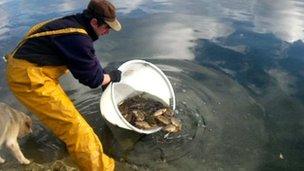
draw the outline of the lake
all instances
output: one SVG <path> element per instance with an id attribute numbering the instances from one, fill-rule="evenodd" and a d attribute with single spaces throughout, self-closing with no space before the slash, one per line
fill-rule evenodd
<path id="1" fill-rule="evenodd" d="M 178 134 L 171 134 L 165 138 L 162 132 L 144 136 L 139 136 L 131 132 L 125 132 L 106 123 L 99 112 L 99 101 L 102 89 L 90 89 L 82 85 L 70 75 L 64 76 L 60 81 L 77 107 L 92 126 L 102 141 L 106 152 L 120 162 L 117 170 L 304 170 L 304 19 L 304 0 L 215 0 L 211 1 L 203 0 L 144 0 L 122 1 L 114 0 L 123 29 L 119 32 L 112 31 L 109 35 L 99 38 L 95 43 L 96 53 L 105 68 L 117 67 L 125 61 L 136 59 L 146 60 L 156 65 L 168 76 L 176 95 L 176 116 L 183 121 L 182 131 Z M 12 0 L 0 0 L 0 55 L 2 56 L 13 48 L 31 26 L 40 21 L 80 12 L 86 7 L 88 0 L 55 0 L 51 1 L 31 0 L 24 1 Z M 45 163 L 68 157 L 64 144 L 55 137 L 34 117 L 34 133 L 20 141 L 24 155 L 38 163 Z M 32 115 L 12 94 L 6 84 L 5 75 L 5 63 L 1 59 L 0 66 L 0 100 Z M 0 170 L 21 170 L 24 166 L 20 166 L 4 148 L 0 153 L 9 161 L 0 166 Z"/>

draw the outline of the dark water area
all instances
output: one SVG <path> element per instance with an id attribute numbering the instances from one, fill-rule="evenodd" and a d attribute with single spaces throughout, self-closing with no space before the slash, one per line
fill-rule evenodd
<path id="1" fill-rule="evenodd" d="M 118 161 L 117 170 L 304 170 L 304 28 L 304 1 L 298 0 L 242 0 L 213 1 L 199 0 L 182 1 L 178 0 L 149 0 L 118 1 L 113 1 L 117 7 L 119 19 L 123 26 L 123 31 L 111 33 L 95 42 L 96 53 L 104 67 L 116 67 L 128 60 L 141 59 L 151 62 L 159 67 L 168 77 L 176 94 L 176 116 L 182 120 L 183 128 L 180 133 L 167 135 L 161 132 L 144 136 L 112 126 L 102 118 L 99 108 L 99 100 L 102 93 L 101 89 L 90 89 L 80 84 L 71 75 L 63 76 L 61 83 L 77 107 L 99 136 L 106 152 Z M 40 21 L 75 13 L 82 11 L 88 1 L 70 0 L 41 1 L 37 0 L 19 1 L 15 0 L 0 0 L 0 56 L 12 49 L 30 26 Z M 20 141 L 22 150 L 27 157 L 38 163 L 48 163 L 58 159 L 68 159 L 64 144 L 57 139 L 34 117 L 34 133 Z M 0 60 L 0 96 L 1 100 L 31 115 L 13 96 L 6 85 L 5 76 L 5 63 Z M 21 170 L 25 167 L 19 165 L 6 149 L 2 149 L 0 153 L 8 162 L 0 166 L 0 170 Z"/>

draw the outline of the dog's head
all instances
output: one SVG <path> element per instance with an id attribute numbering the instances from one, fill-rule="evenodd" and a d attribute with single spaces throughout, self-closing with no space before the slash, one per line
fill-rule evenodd
<path id="1" fill-rule="evenodd" d="M 20 125 L 20 128 L 18 137 L 22 137 L 30 133 L 32 133 L 32 121 L 30 117 L 26 115 L 23 116 L 25 116 L 22 121 Z"/>

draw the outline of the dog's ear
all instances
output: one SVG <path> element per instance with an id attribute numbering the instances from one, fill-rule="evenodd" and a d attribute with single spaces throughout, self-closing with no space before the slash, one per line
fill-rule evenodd
<path id="1" fill-rule="evenodd" d="M 28 130 L 32 131 L 32 121 L 30 117 L 26 115 L 25 121 L 25 125 Z"/>

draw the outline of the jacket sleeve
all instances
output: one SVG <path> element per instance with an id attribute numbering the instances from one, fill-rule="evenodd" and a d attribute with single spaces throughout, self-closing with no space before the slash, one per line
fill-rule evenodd
<path id="1" fill-rule="evenodd" d="M 84 35 L 78 35 L 65 35 L 53 37 L 52 41 L 54 42 L 55 46 L 59 49 L 60 55 L 66 63 L 67 67 L 71 72 L 74 77 L 79 80 L 79 82 L 91 88 L 95 88 L 102 84 L 103 79 L 103 75 L 104 71 L 100 64 L 98 59 L 95 54 L 95 50 L 94 49 L 92 40 L 88 36 Z"/>

